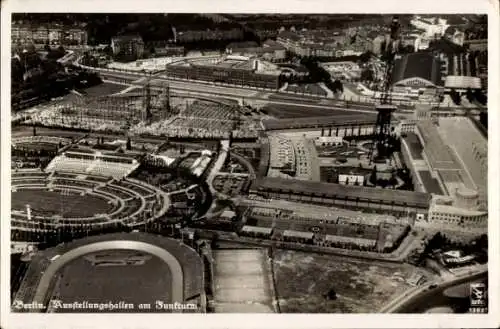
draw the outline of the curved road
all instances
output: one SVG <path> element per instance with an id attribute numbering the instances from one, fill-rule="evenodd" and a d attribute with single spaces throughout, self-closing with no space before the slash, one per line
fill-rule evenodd
<path id="1" fill-rule="evenodd" d="M 441 298 L 445 290 L 451 287 L 470 282 L 474 282 L 478 280 L 486 279 L 488 274 L 487 270 L 481 270 L 474 274 L 463 277 L 454 278 L 453 280 L 441 282 L 430 282 L 419 287 L 411 289 L 398 298 L 394 299 L 380 310 L 380 313 L 421 313 L 433 306 L 431 301 L 435 302 Z M 433 288 L 430 287 L 436 285 L 438 285 Z"/>

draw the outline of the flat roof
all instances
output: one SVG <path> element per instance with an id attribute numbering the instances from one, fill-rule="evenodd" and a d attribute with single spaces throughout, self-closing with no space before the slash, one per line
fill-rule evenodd
<path id="1" fill-rule="evenodd" d="M 283 236 L 288 237 L 295 237 L 308 239 L 312 239 L 314 234 L 315 233 L 309 232 L 298 231 L 292 230 L 286 230 L 283 232 Z"/>
<path id="2" fill-rule="evenodd" d="M 351 237 L 327 234 L 325 237 L 326 242 L 327 241 L 336 242 L 353 242 L 353 241 L 361 243 L 370 244 L 375 244 L 377 240 L 372 239 L 368 239 L 359 237 Z"/>
<path id="3" fill-rule="evenodd" d="M 393 75 L 393 84 L 403 80 L 416 77 L 424 79 L 436 85 L 442 85 L 439 61 L 432 53 L 426 52 L 418 52 L 416 53 L 406 54 L 395 60 Z"/>
<path id="4" fill-rule="evenodd" d="M 351 124 L 354 125 L 366 123 L 375 123 L 376 119 L 376 114 L 354 114 L 350 115 L 325 116 L 296 118 L 276 119 L 262 120 L 263 125 L 266 130 L 293 129 L 303 128 L 324 127 L 338 125 L 347 125 Z"/>
<path id="5" fill-rule="evenodd" d="M 272 228 L 262 227 L 248 225 L 244 225 L 242 229 L 243 232 L 262 233 L 263 234 L 271 234 L 272 230 Z"/>
<path id="6" fill-rule="evenodd" d="M 424 151 L 433 169 L 460 170 L 461 168 L 455 159 L 449 147 L 443 140 L 438 131 L 437 125 L 429 121 L 421 121 L 416 124 L 424 141 Z"/>
<path id="7" fill-rule="evenodd" d="M 444 194 L 437 180 L 433 177 L 432 177 L 430 172 L 428 171 L 418 171 L 418 173 L 422 181 L 427 192 L 435 194 L 442 195 Z"/>
<path id="8" fill-rule="evenodd" d="M 422 154 L 423 150 L 423 147 L 418 137 L 415 133 L 409 132 L 404 139 L 407 145 L 413 159 L 418 160 L 422 160 L 423 158 Z"/>
<path id="9" fill-rule="evenodd" d="M 481 89 L 481 80 L 479 77 L 463 76 L 450 76 L 452 75 L 445 77 L 445 87 L 448 88 L 467 89 L 465 88 L 477 89 Z"/>
<path id="10" fill-rule="evenodd" d="M 275 191 L 288 191 L 292 193 L 299 194 L 305 193 L 305 194 L 339 198 L 360 199 L 366 199 L 376 201 L 381 201 L 394 202 L 400 204 L 406 204 L 424 208 L 429 206 L 431 196 L 427 193 L 416 192 L 410 191 L 375 188 L 328 183 L 307 181 L 292 179 L 287 179 L 276 177 L 267 177 L 254 181 L 251 189 L 264 191 L 268 190 Z"/>

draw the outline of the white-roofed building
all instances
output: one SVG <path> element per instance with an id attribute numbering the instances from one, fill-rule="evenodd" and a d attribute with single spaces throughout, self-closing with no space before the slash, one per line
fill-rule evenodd
<path id="1" fill-rule="evenodd" d="M 270 236 L 272 232 L 272 228 L 246 225 L 241 229 L 240 233 L 242 233 L 246 235 L 261 236 L 266 236 L 266 237 Z"/>
<path id="2" fill-rule="evenodd" d="M 455 89 L 459 92 L 466 92 L 467 88 L 476 89 L 482 89 L 481 80 L 479 77 L 465 76 L 460 76 L 450 75 L 445 78 L 445 89 Z"/>
<path id="3" fill-rule="evenodd" d="M 343 142 L 343 137 L 341 136 L 319 136 L 321 137 L 317 137 L 314 141 L 317 146 L 334 146 L 341 145 Z"/>
<path id="4" fill-rule="evenodd" d="M 314 233 L 310 232 L 297 231 L 293 230 L 285 230 L 283 233 L 283 238 L 284 236 L 285 240 L 312 240 L 314 235 Z"/>
<path id="5" fill-rule="evenodd" d="M 376 245 L 377 241 L 372 239 L 348 237 L 336 235 L 326 235 L 324 239 L 328 242 L 339 243 L 354 243 L 360 246 L 372 247 Z"/>

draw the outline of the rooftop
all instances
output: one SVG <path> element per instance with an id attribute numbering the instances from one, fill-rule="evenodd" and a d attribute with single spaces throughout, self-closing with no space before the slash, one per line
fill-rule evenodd
<path id="1" fill-rule="evenodd" d="M 450 76 L 446 76 L 444 85 L 447 88 L 468 89 L 466 88 L 477 89 L 481 89 L 481 80 L 479 77 L 465 76 L 458 76 L 448 75 Z"/>
<path id="2" fill-rule="evenodd" d="M 422 154 L 423 150 L 423 147 L 417 135 L 414 133 L 409 132 L 407 135 L 404 139 L 410 151 L 411 155 L 414 160 L 422 160 L 423 158 Z"/>
<path id="3" fill-rule="evenodd" d="M 226 46 L 226 49 L 233 49 L 248 48 L 252 48 L 260 46 L 256 43 L 258 42 L 250 41 L 245 41 L 243 42 L 233 42 Z"/>
<path id="4" fill-rule="evenodd" d="M 112 41 L 116 42 L 119 41 L 117 42 L 123 41 L 121 42 L 132 41 L 142 41 L 142 37 L 139 35 L 119 35 L 112 38 Z"/>
<path id="5" fill-rule="evenodd" d="M 466 51 L 464 47 L 456 44 L 449 40 L 445 38 L 441 38 L 441 39 L 433 41 L 430 42 L 429 47 L 430 50 L 436 51 L 447 54 L 458 54 L 463 53 Z"/>
<path id="6" fill-rule="evenodd" d="M 427 192 L 430 193 L 434 194 L 443 195 L 444 194 L 437 180 L 433 177 L 431 175 L 429 171 L 418 171 L 419 175 L 422 180 L 422 181 Z"/>
<path id="7" fill-rule="evenodd" d="M 376 114 L 355 114 L 351 115 L 324 116 L 316 117 L 296 118 L 276 119 L 262 120 L 263 125 L 266 130 L 295 129 L 304 128 L 325 127 L 335 125 L 357 124 L 368 123 L 375 123 L 376 118 Z"/>
<path id="8" fill-rule="evenodd" d="M 292 41 L 298 41 L 301 39 L 299 35 L 294 32 L 288 31 L 284 31 L 279 33 L 278 37 L 285 39 L 288 39 Z"/>
<path id="9" fill-rule="evenodd" d="M 461 168 L 454 157 L 450 148 L 444 141 L 438 132 L 437 125 L 430 121 L 420 121 L 416 124 L 424 141 L 424 151 L 430 164 L 431 164 L 433 170 L 441 169 L 446 170 L 461 170 Z"/>
<path id="10" fill-rule="evenodd" d="M 426 193 L 398 190 L 384 189 L 328 183 L 307 181 L 291 179 L 287 179 L 271 177 L 267 177 L 255 181 L 252 185 L 252 189 L 264 191 L 268 190 L 288 192 L 299 194 L 314 195 L 339 198 L 362 199 L 366 199 L 374 201 L 381 201 L 394 202 L 401 205 L 405 204 L 425 208 L 429 206 L 430 199 L 430 195 Z"/>
<path id="11" fill-rule="evenodd" d="M 393 83 L 396 83 L 402 80 L 413 78 L 422 78 L 436 85 L 442 85 L 439 63 L 439 59 L 435 57 L 432 53 L 424 52 L 418 52 L 401 56 L 401 58 L 395 60 L 393 75 Z"/>

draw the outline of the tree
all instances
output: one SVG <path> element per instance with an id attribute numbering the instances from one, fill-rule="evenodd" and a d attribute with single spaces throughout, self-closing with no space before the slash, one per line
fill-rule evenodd
<path id="1" fill-rule="evenodd" d="M 112 50 L 111 46 L 107 45 L 103 50 L 103 51 L 106 55 L 111 56 L 113 53 L 113 48 Z"/>
<path id="2" fill-rule="evenodd" d="M 337 90 L 341 92 L 339 93 L 343 93 L 343 85 L 339 79 L 336 79 L 333 83 L 334 88 L 335 88 L 334 92 L 338 91 Z"/>
<path id="3" fill-rule="evenodd" d="M 479 118 L 481 124 L 486 128 L 488 127 L 488 117 L 487 112 L 481 112 L 479 116 L 480 120 Z"/>
<path id="4" fill-rule="evenodd" d="M 480 104 L 485 105 L 487 104 L 487 98 L 481 90 L 478 89 L 474 91 L 473 95 L 474 97 Z"/>
<path id="5" fill-rule="evenodd" d="M 335 291 L 333 288 L 329 290 L 325 297 L 326 299 L 331 300 L 336 300 L 337 298 L 337 296 Z"/>
<path id="6" fill-rule="evenodd" d="M 450 97 L 452 100 L 456 105 L 460 105 L 461 103 L 461 98 L 459 93 L 453 88 L 452 88 L 450 92 Z"/>
<path id="7" fill-rule="evenodd" d="M 362 71 L 360 78 L 363 81 L 370 81 L 370 82 L 374 80 L 374 74 L 372 70 L 370 69 L 366 69 Z"/>
<path id="8" fill-rule="evenodd" d="M 369 51 L 365 51 L 367 52 L 362 53 L 359 58 L 359 59 L 361 63 L 365 63 L 369 62 L 370 59 L 372 55 L 373 54 Z"/>
<path id="9" fill-rule="evenodd" d="M 471 88 L 469 86 L 466 91 L 466 97 L 469 102 L 473 102 L 474 98 L 474 95 Z"/>

